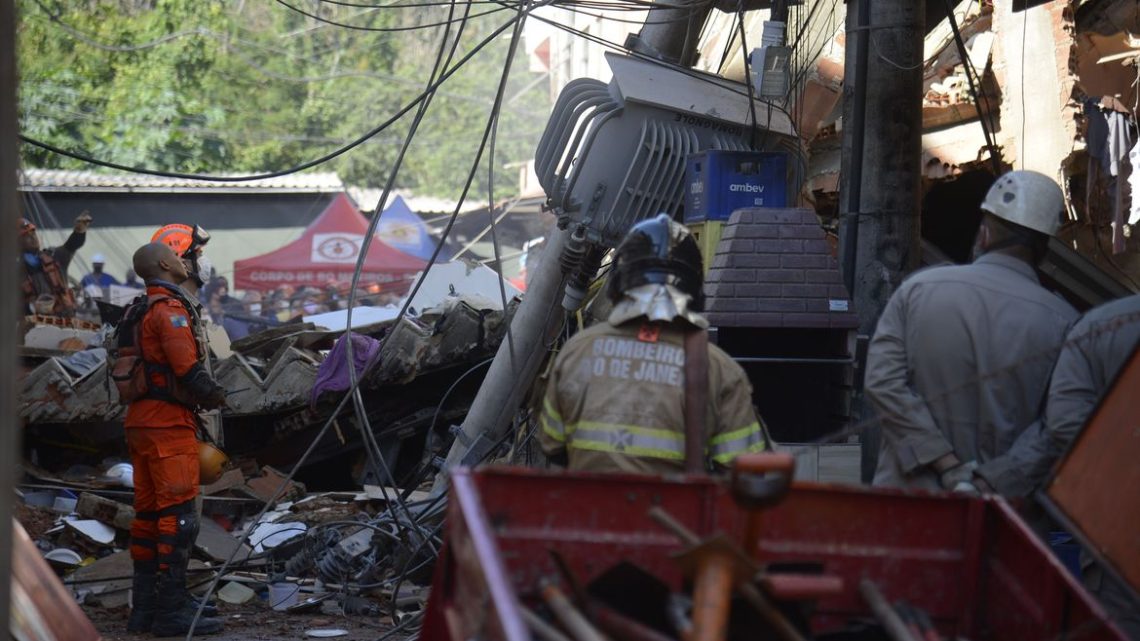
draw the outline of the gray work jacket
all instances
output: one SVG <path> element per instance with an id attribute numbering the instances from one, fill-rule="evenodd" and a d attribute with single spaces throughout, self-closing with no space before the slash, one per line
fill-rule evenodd
<path id="1" fill-rule="evenodd" d="M 952 452 L 963 462 L 977 461 L 980 475 L 1004 495 L 1024 493 L 1017 451 L 1009 455 L 1018 437 L 1030 427 L 1040 433 L 1039 424 L 1050 374 L 1066 331 L 1078 314 L 1068 303 L 1041 287 L 1033 269 L 1021 260 L 999 253 L 988 253 L 969 265 L 937 267 L 917 272 L 903 282 L 887 304 L 869 348 L 865 391 L 880 417 L 883 436 L 874 484 L 939 489 L 938 475 L 927 465 Z"/>
<path id="2" fill-rule="evenodd" d="M 1045 425 L 1052 456 L 1046 463 L 1046 468 L 1065 451 L 1084 425 L 1104 393 L 1113 382 L 1116 375 L 1130 357 L 1140 341 L 1140 293 L 1102 305 L 1086 313 L 1073 327 L 1067 337 L 1056 366 L 1050 386 Z"/>

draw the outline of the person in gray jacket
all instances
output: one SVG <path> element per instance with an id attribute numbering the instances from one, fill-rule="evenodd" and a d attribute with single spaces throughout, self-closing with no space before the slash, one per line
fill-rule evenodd
<path id="1" fill-rule="evenodd" d="M 1021 462 L 1025 450 L 1042 446 L 1040 422 L 1051 371 L 1066 332 L 1078 314 L 1069 304 L 1040 285 L 1035 268 L 1044 255 L 1049 237 L 1057 232 L 1064 210 L 1064 197 L 1058 185 L 1047 176 L 1031 171 L 1014 171 L 999 177 L 981 204 L 984 215 L 973 264 L 936 267 L 917 272 L 904 281 L 887 303 L 869 348 L 865 389 L 881 421 L 883 435 L 874 485 L 1025 495 L 1033 488 Z"/>
<path id="2" fill-rule="evenodd" d="M 1070 330 L 1056 365 L 1050 385 L 1045 420 L 1046 447 L 1036 468 L 1041 471 L 1040 482 L 1044 482 L 1047 472 L 1066 451 L 1091 416 L 1098 403 L 1113 383 L 1117 374 L 1130 359 L 1140 343 L 1140 293 L 1104 304 L 1086 313 Z M 1086 554 L 1082 554 L 1082 579 L 1086 586 L 1103 604 L 1113 619 L 1130 638 L 1140 641 L 1140 606 L 1129 593 L 1128 589 L 1107 573 Z"/>

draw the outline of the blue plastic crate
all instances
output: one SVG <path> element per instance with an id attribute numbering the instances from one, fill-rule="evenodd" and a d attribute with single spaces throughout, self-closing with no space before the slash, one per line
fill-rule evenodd
<path id="1" fill-rule="evenodd" d="M 687 158 L 684 221 L 690 223 L 727 220 L 735 209 L 758 207 L 785 207 L 787 203 L 787 154 L 782 152 L 707 151 L 691 155 Z"/>

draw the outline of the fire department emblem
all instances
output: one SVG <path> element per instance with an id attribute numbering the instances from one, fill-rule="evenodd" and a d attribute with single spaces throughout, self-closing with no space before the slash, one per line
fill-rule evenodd
<path id="1" fill-rule="evenodd" d="M 358 258 L 363 239 L 362 235 L 339 233 L 330 233 L 326 234 L 314 234 L 312 242 L 311 260 L 315 263 L 354 263 Z"/>

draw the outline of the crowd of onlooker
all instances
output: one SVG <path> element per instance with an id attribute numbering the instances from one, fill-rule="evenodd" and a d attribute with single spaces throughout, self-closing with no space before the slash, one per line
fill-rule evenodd
<path id="1" fill-rule="evenodd" d="M 205 312 L 213 322 L 223 327 L 232 341 L 274 326 L 301 321 L 303 317 L 347 309 L 349 285 L 332 281 L 323 288 L 282 285 L 268 292 L 246 291 L 239 297 L 231 296 L 228 281 L 224 276 L 215 276 L 201 289 L 200 296 Z M 370 285 L 359 289 L 355 301 L 357 306 L 384 306 L 396 304 L 402 297 L 397 293 L 381 291 L 378 285 Z"/>

